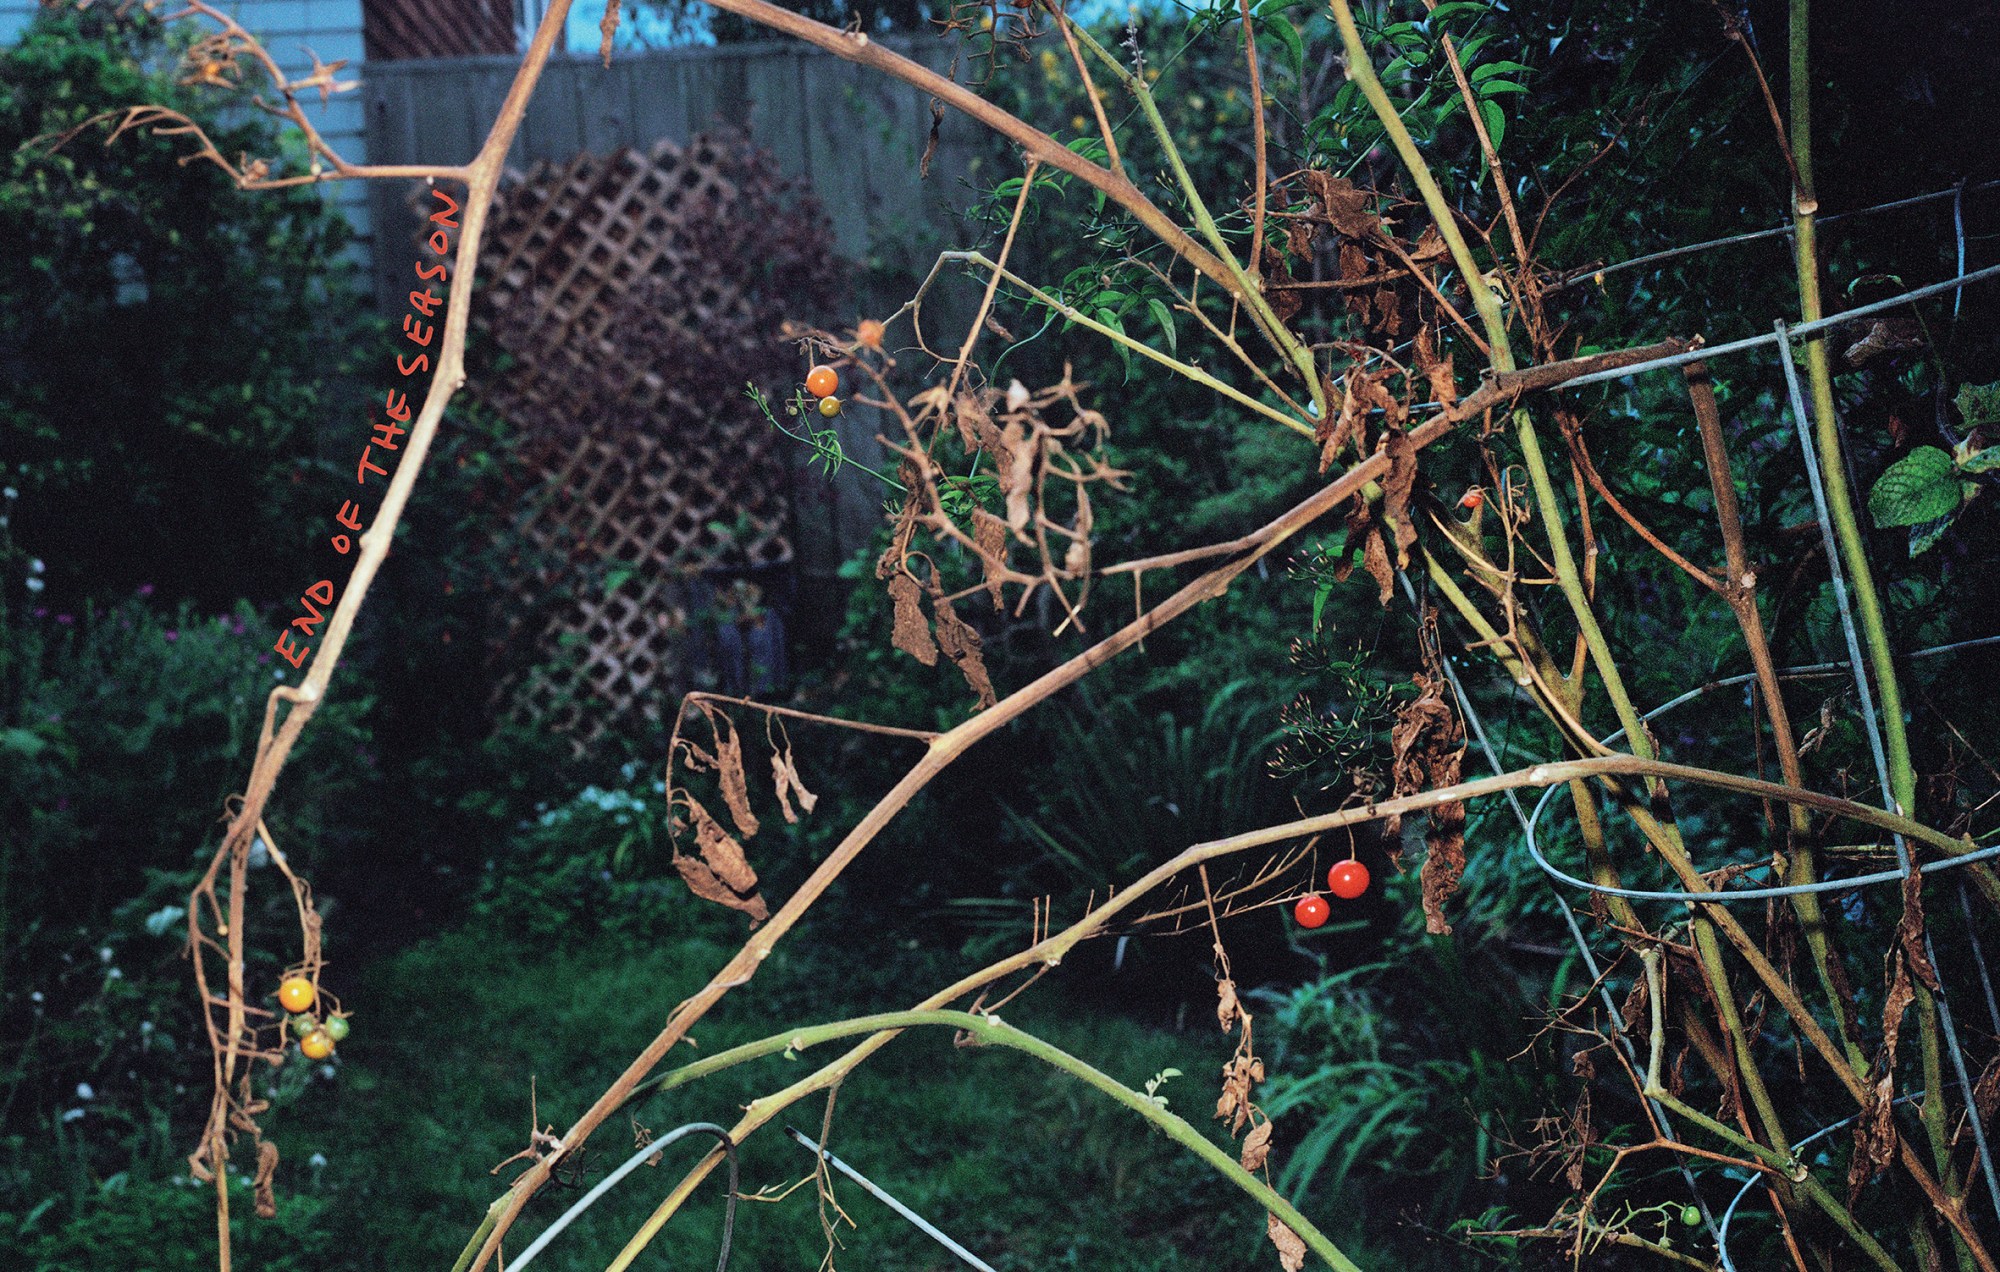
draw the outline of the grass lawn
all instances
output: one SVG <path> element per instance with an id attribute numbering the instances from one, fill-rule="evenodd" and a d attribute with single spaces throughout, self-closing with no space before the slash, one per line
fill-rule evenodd
<path id="1" fill-rule="evenodd" d="M 272 1123 L 296 1185 L 321 1194 L 342 1255 L 319 1266 L 445 1272 L 501 1184 L 488 1169 L 526 1145 L 532 1079 L 542 1122 L 563 1130 L 731 951 L 710 936 L 684 936 L 643 947 L 622 936 L 551 954 L 464 930 L 425 942 L 376 966 L 348 998 L 358 1027 L 341 1051 L 339 1079 L 315 1085 Z M 1276 1266 L 1257 1207 L 1139 1119 L 1068 1078 L 1007 1050 L 954 1048 L 944 1029 L 906 1033 L 863 1068 L 839 1091 L 830 1148 L 997 1268 L 1221 1269 Z M 815 1021 L 903 1007 L 949 976 L 954 960 L 912 951 L 846 959 L 801 930 L 695 1031 L 702 1054 Z M 1122 1018 L 1064 1010 L 1063 987 L 1046 981 L 1006 1016 L 1135 1087 L 1168 1066 L 1186 1073 L 1163 1088 L 1175 1109 L 1202 1124 L 1229 1041 L 1200 1017 L 1185 1034 L 1149 1029 Z M 534 1265 L 547 1271 L 601 1269 L 708 1141 L 690 1136 L 656 1169 L 638 1171 L 570 1228 Z M 648 1101 L 638 1115 L 656 1134 L 697 1119 L 731 1125 L 745 1102 L 793 1081 L 839 1052 L 827 1045 L 792 1061 L 771 1057 Z M 815 1269 L 827 1252 L 815 1195 L 809 1184 L 782 1201 L 739 1206 L 733 1268 Z M 852 1183 L 840 1181 L 835 1195 L 856 1226 L 839 1225 L 839 1267 L 942 1271 L 962 1264 Z M 636 1265 L 700 1270 L 714 1265 L 722 1212 L 718 1174 Z M 810 1173 L 810 1154 L 772 1127 L 742 1148 L 742 1190 L 778 1192 Z M 633 1142 L 627 1126 L 607 1125 L 589 1145 L 588 1182 L 601 1178 Z M 544 1191 L 508 1246 L 517 1252 L 580 1192 L 556 1187 Z M 825 1108 L 821 1099 L 797 1106 L 786 1120 L 816 1134 Z"/>

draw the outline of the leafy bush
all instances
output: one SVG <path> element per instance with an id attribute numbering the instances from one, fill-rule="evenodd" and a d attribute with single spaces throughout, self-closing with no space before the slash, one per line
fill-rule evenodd
<path id="1" fill-rule="evenodd" d="M 270 600 L 299 586 L 291 561 L 317 424 L 358 415 L 358 399 L 343 383 L 340 357 L 359 347 L 346 224 L 310 186 L 241 197 L 220 169 L 188 161 L 189 139 L 132 132 L 104 145 L 109 123 L 138 102 L 169 106 L 202 127 L 223 154 L 272 155 L 292 144 L 246 104 L 233 109 L 177 84 L 173 61 L 188 39 L 137 6 L 44 9 L 17 45 L 0 52 L 0 274 L 0 459 L 22 496 L 15 533 L 51 564 L 51 592 L 74 607 L 86 595 L 115 595 L 147 582 L 218 608 L 241 596 Z"/>

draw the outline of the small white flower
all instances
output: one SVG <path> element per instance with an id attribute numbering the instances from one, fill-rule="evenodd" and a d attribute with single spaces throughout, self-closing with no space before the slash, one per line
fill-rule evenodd
<path id="1" fill-rule="evenodd" d="M 0 490 L 0 495 L 4 495 L 5 499 L 12 500 L 18 498 L 19 491 L 14 487 L 8 485 L 4 490 Z"/>
<path id="2" fill-rule="evenodd" d="M 268 865 L 270 860 L 270 848 L 260 836 L 253 840 L 248 856 L 247 864 L 252 868 L 260 868 Z"/>
<path id="3" fill-rule="evenodd" d="M 86 1111 L 81 1108 L 74 1108 L 64 1112 L 61 1120 L 66 1123 L 80 1119 L 86 1115 Z"/>
<path id="4" fill-rule="evenodd" d="M 155 1029 L 154 1023 L 150 1021 L 142 1021 L 140 1027 L 141 1034 L 151 1034 Z"/>
<path id="5" fill-rule="evenodd" d="M 30 577 L 25 581 L 28 590 L 31 592 L 37 592 L 42 591 L 45 585 L 42 579 L 35 577 Z"/>
<path id="6" fill-rule="evenodd" d="M 281 670 L 277 670 L 273 672 L 274 680 L 281 681 L 285 680 L 285 673 Z"/>
<path id="7" fill-rule="evenodd" d="M 94 1099 L 94 1088 L 87 1082 L 82 1082 L 76 1085 L 76 1096 L 81 1100 L 88 1101 Z"/>
<path id="8" fill-rule="evenodd" d="M 108 946 L 100 947 L 99 953 L 100 961 L 107 964 L 110 963 L 114 955 L 112 948 Z"/>
<path id="9" fill-rule="evenodd" d="M 122 979 L 123 974 L 121 969 L 114 966 L 109 969 L 106 974 L 107 980 L 113 980 Z"/>
<path id="10" fill-rule="evenodd" d="M 311 1156 L 308 1160 L 308 1165 L 315 1170 L 325 1168 L 328 1164 L 328 1160 L 324 1154 L 316 1151 Z"/>
<path id="11" fill-rule="evenodd" d="M 33 991 L 29 996 L 31 1002 L 38 1003 L 45 1001 L 44 994 L 40 991 Z"/>
<path id="12" fill-rule="evenodd" d="M 324 1079 L 330 1080 L 336 1077 L 338 1071 L 333 1064 L 325 1064 L 320 1066 L 319 1071 L 319 1075 Z"/>
<path id="13" fill-rule="evenodd" d="M 45 563 L 40 559 L 33 559 L 30 564 L 31 571 L 35 574 L 41 574 L 45 572 Z"/>

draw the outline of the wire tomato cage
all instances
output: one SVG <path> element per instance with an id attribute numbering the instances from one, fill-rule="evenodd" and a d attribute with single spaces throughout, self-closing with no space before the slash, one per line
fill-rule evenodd
<path id="1" fill-rule="evenodd" d="M 2000 277 L 2000 264 L 1967 272 L 1963 194 L 2000 185 L 1986 181 L 1843 213 L 1850 217 L 1953 197 L 1958 269 L 1955 277 L 1795 327 L 1775 320 L 1772 332 L 1574 378 L 1564 388 L 1623 379 L 1725 356 L 1775 348 L 1813 499 L 1847 656 L 1840 661 L 1783 669 L 1783 678 L 1851 673 L 1883 807 L 1896 810 L 1877 703 L 1869 678 L 1813 436 L 1815 419 L 1802 391 L 1794 357 L 1793 342 L 1849 324 L 1856 319 L 1950 293 L 1955 318 L 1964 287 Z M 1708 892 L 1617 887 L 1580 878 L 1550 861 L 1537 829 L 1561 785 L 1548 787 L 1530 812 L 1512 789 L 1504 792 L 1522 829 L 1524 846 L 1559 899 L 1558 908 L 1610 1021 L 1616 1044 L 1632 1059 L 1637 1055 L 1605 982 L 1603 970 L 1562 889 L 1645 903 L 1743 904 L 1806 894 L 1849 893 L 1886 884 L 1909 885 L 1913 875 L 1928 876 L 2000 857 L 2000 845 L 1979 848 L 1919 867 L 1902 834 L 1892 836 L 1896 868 L 1800 884 L 1719 888 Z M 1727 1243 L 1736 1209 L 1762 1177 L 1752 1173 L 1717 1220 L 1685 1160 L 1676 1162 L 1725 1270 L 1736 1270 Z M 1956 885 L 1973 963 L 1992 1030 L 2000 1035 L 2000 1006 L 1962 875 Z M 1579 271 L 1561 285 L 1697 251 L 1792 233 L 1786 227 L 1733 236 L 1656 253 L 1593 271 Z M 1971 1103 L 1972 1082 L 1948 993 L 1934 994 L 1954 1083 Z M 1496 775 L 1506 772 L 1450 655 L 1442 663 L 1475 739 Z M 1975 1110 L 1968 1118 L 1990 1205 L 2000 1218 L 2000 1183 L 1986 1129 Z M 1721 679 L 1686 692 L 1644 714 L 1648 722 L 1715 691 L 1755 681 L 1747 674 Z M 2000 643 L 1998 634 L 1914 651 L 1907 659 L 1934 657 Z M 1822 1126 L 1793 1143 L 1794 1153 L 1856 1123 L 1860 1114 Z M 1662 1130 L 1673 1135 L 1667 1110 L 1646 1097 Z M 1924 928 L 1923 952 L 1938 966 L 1929 931 Z M 1608 747 L 1624 737 L 1622 728 L 1600 740 Z M 1899 1105 L 1923 1097 L 1916 1091 L 1893 1099 Z M 1402 588 L 1413 601 L 1416 593 L 1405 575 Z"/>

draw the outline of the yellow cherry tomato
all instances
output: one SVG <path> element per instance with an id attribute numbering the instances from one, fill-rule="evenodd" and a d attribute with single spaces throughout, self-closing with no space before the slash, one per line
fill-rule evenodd
<path id="1" fill-rule="evenodd" d="M 321 1028 L 313 1031 L 300 1041 L 300 1050 L 310 1060 L 323 1060 L 334 1052 L 334 1041 L 325 1029 Z"/>
<path id="2" fill-rule="evenodd" d="M 829 396 L 821 399 L 818 406 L 819 412 L 823 417 L 831 418 L 839 414 L 842 408 L 840 399 Z"/>

